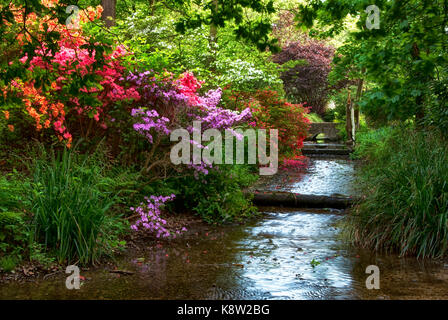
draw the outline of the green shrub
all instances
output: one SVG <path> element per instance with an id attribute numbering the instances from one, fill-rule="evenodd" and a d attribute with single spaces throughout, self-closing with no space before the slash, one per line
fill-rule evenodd
<path id="1" fill-rule="evenodd" d="M 0 212 L 0 268 L 4 271 L 9 272 L 21 261 L 28 252 L 27 250 L 29 242 L 30 236 L 29 228 L 26 224 L 22 213 L 12 212 Z"/>
<path id="2" fill-rule="evenodd" d="M 25 188 L 27 183 L 26 179 L 21 178 L 16 172 L 7 174 L 0 177 L 0 212 L 13 211 L 17 211 L 23 209 L 25 206 L 26 198 L 25 194 L 26 194 Z"/>
<path id="3" fill-rule="evenodd" d="M 336 128 L 342 141 L 346 141 L 348 137 L 347 135 L 346 126 L 345 122 L 340 122 L 336 121 Z"/>
<path id="4" fill-rule="evenodd" d="M 11 173 L 0 177 L 0 269 L 7 272 L 12 271 L 15 267 L 24 257 L 27 252 L 27 247 L 29 242 L 30 234 L 28 226 L 25 220 L 24 214 L 22 210 L 25 202 L 24 190 L 25 182 L 18 179 L 17 173 Z"/>
<path id="5" fill-rule="evenodd" d="M 251 185 L 258 178 L 253 174 L 251 174 L 248 166 L 240 165 L 231 166 L 223 165 L 217 170 L 210 170 L 208 175 L 201 175 L 197 180 L 190 177 L 184 179 L 178 184 L 182 186 L 178 194 L 181 194 L 184 206 L 191 209 L 195 212 L 205 221 L 209 223 L 217 223 L 237 221 L 241 221 L 246 218 L 252 217 L 256 212 L 256 208 L 252 205 L 251 200 L 243 193 L 242 189 Z"/>
<path id="6" fill-rule="evenodd" d="M 9 272 L 13 271 L 16 267 L 18 263 L 18 261 L 16 257 L 12 256 L 7 256 L 5 257 L 1 257 L 0 260 L 0 270 L 4 271 L 5 272 Z"/>
<path id="7" fill-rule="evenodd" d="M 374 158 L 378 157 L 380 152 L 384 149 L 387 139 L 392 133 L 394 129 L 391 127 L 384 127 L 374 130 L 368 129 L 360 131 L 356 133 L 356 146 L 355 150 L 351 155 L 352 159 L 364 159 L 369 160 L 369 158 Z"/>
<path id="8" fill-rule="evenodd" d="M 364 198 L 349 219 L 349 229 L 352 241 L 363 246 L 379 250 L 398 251 L 401 255 L 414 254 L 423 257 L 440 257 L 446 254 L 448 242 L 448 144 L 440 135 L 433 132 L 418 132 L 408 129 L 395 130 L 376 148 L 372 146 L 364 150 L 370 161 L 362 170 L 359 179 Z"/>

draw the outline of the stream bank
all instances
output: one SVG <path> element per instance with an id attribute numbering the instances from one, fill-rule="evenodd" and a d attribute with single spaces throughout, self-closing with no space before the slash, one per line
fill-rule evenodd
<path id="1" fill-rule="evenodd" d="M 148 240 L 147 247 L 128 251 L 116 260 L 115 267 L 119 270 L 126 270 L 127 274 L 114 273 L 104 268 L 85 270 L 81 273 L 84 278 L 80 290 L 67 290 L 65 286 L 65 274 L 60 273 L 44 280 L 38 279 L 28 282 L 13 282 L 2 284 L 0 288 L 0 299 L 448 299 L 448 262 L 410 258 L 401 258 L 395 255 L 385 255 L 347 246 L 341 236 L 341 222 L 346 212 L 340 209 L 317 209 L 262 207 L 260 217 L 243 225 L 209 226 L 198 221 L 189 227 L 189 231 L 177 239 L 160 241 Z M 316 158 L 311 160 L 308 169 L 302 172 L 283 172 L 270 179 L 263 190 L 296 192 L 302 194 L 353 196 L 355 191 L 352 183 L 357 164 L 347 159 L 328 159 Z M 367 278 L 366 269 L 368 265 L 377 265 L 380 270 L 380 290 L 367 290 L 365 283 Z"/>

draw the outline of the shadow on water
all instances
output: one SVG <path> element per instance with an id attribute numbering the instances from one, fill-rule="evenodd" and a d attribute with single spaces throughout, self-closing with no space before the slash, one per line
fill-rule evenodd
<path id="1" fill-rule="evenodd" d="M 244 225 L 210 227 L 197 233 L 191 232 L 178 239 L 121 257 L 118 262 L 118 268 L 135 272 L 131 275 L 119 275 L 103 270 L 84 271 L 82 275 L 86 278 L 80 290 L 67 290 L 65 286 L 65 275 L 61 274 L 51 279 L 22 283 L 14 282 L 0 286 L 0 299 L 222 299 L 439 299 L 448 299 L 448 264 L 443 262 L 374 254 L 367 251 L 347 247 L 339 236 L 339 225 L 344 216 L 337 210 L 310 210 L 271 208 L 264 208 L 263 217 Z M 313 192 L 351 194 L 350 184 L 346 175 L 352 175 L 355 166 L 352 162 L 341 160 L 315 160 L 314 164 L 305 175 L 305 179 L 285 184 L 285 188 Z M 365 269 L 372 263 L 380 268 L 380 290 L 367 290 L 365 283 L 367 276 Z M 307 178 L 315 182 L 316 189 L 307 186 Z"/>

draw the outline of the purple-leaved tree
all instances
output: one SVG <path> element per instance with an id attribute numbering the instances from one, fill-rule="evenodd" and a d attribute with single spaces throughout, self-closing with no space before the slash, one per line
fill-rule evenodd
<path id="1" fill-rule="evenodd" d="M 334 53 L 334 48 L 317 41 L 307 41 L 306 43 L 296 42 L 291 43 L 284 47 L 281 52 L 274 56 L 274 61 L 280 64 L 284 64 L 291 61 L 296 61 L 305 60 L 306 64 L 299 64 L 285 71 L 280 75 L 284 83 L 285 92 L 296 102 L 306 102 L 307 106 L 311 107 L 311 111 L 321 115 L 324 114 L 328 96 L 328 75 L 331 70 L 331 63 Z"/>

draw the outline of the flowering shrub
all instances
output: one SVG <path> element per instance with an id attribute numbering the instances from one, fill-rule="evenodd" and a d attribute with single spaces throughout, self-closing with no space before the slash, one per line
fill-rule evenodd
<path id="1" fill-rule="evenodd" d="M 126 77 L 126 81 L 130 87 L 134 88 L 139 91 L 140 99 L 138 105 L 141 107 L 150 108 L 156 110 L 159 114 L 172 119 L 177 118 L 179 113 L 183 111 L 183 107 L 188 104 L 189 98 L 185 93 L 181 91 L 177 82 L 173 74 L 166 72 L 160 74 L 155 72 L 151 71 L 138 72 L 134 73 L 132 72 Z"/>
<path id="2" fill-rule="evenodd" d="M 269 71 L 262 70 L 254 63 L 237 59 L 224 59 L 216 62 L 216 67 L 220 75 L 216 80 L 223 85 L 231 84 L 233 88 L 240 90 L 249 91 L 249 90 L 258 89 L 269 87 L 282 87 L 282 82 L 278 75 L 278 71 L 276 74 L 273 69 Z"/>
<path id="3" fill-rule="evenodd" d="M 220 130 L 229 129 L 233 127 L 248 122 L 252 117 L 252 113 L 250 108 L 246 108 L 239 112 L 217 107 L 221 99 L 222 91 L 220 88 L 216 90 L 211 90 L 206 94 L 204 98 L 200 98 L 200 113 L 195 115 L 194 119 L 202 122 L 202 128 L 207 129 L 212 128 Z"/>
<path id="4" fill-rule="evenodd" d="M 124 244 L 117 238 L 124 226 L 120 221 L 121 209 L 144 195 L 150 195 L 137 208 L 130 208 L 137 218 L 130 228 L 154 233 L 157 238 L 176 237 L 187 229 L 172 230 L 161 216 L 163 205 L 177 197 L 185 207 L 209 222 L 233 221 L 252 216 L 256 211 L 245 191 L 256 179 L 253 165 L 216 166 L 206 162 L 175 166 L 169 157 L 171 149 L 170 133 L 177 128 L 185 128 L 193 133 L 192 121 L 201 121 L 201 129 L 233 130 L 239 127 L 281 128 L 280 139 L 288 156 L 298 154 L 301 136 L 301 113 L 304 109 L 292 104 L 270 100 L 259 91 L 255 96 L 248 95 L 238 108 L 230 109 L 224 104 L 222 86 L 232 82 L 238 89 L 246 88 L 250 91 L 270 85 L 281 87 L 277 65 L 271 61 L 261 65 L 223 56 L 214 63 L 208 60 L 207 67 L 213 66 L 213 72 L 182 62 L 190 59 L 176 49 L 162 53 L 137 41 L 128 47 L 117 45 L 95 20 L 101 17 L 102 7 L 79 10 L 79 29 L 64 24 L 67 0 L 38 0 L 34 1 L 17 1 L 0 9 L 0 32 L 6 41 L 0 42 L 0 132 L 7 143 L 0 143 L 2 156 L 9 147 L 36 138 L 42 142 L 42 150 L 52 149 L 51 157 L 45 155 L 31 167 L 33 179 L 25 211 L 33 216 L 30 227 L 36 231 L 35 242 L 45 242 L 46 247 L 57 252 L 59 261 L 95 261 L 104 252 L 115 250 Z M 207 91 L 192 72 L 185 72 L 185 65 L 209 80 Z M 197 61 L 208 59 L 209 53 L 197 57 Z M 67 150 L 78 141 L 76 150 Z M 172 45 L 171 37 L 164 37 L 167 41 Z M 199 148 L 208 148 L 205 141 Z M 255 56 L 267 57 L 267 52 Z M 177 73 L 166 71 L 168 66 Z M 62 219 L 55 213 L 63 212 Z M 243 139 L 234 130 L 237 139 Z M 290 164 L 297 160 L 288 158 Z"/>
<path id="5" fill-rule="evenodd" d="M 44 18 L 49 21 L 49 31 L 57 31 L 62 35 L 56 51 L 47 49 L 45 42 L 32 52 L 23 51 L 19 62 L 33 74 L 47 73 L 51 85 L 46 87 L 33 78 L 25 79 L 16 78 L 2 89 L 5 94 L 20 98 L 29 117 L 37 131 L 51 129 L 60 141 L 64 141 L 69 148 L 72 143 L 74 131 L 85 138 L 94 132 L 91 119 L 104 131 L 115 119 L 110 115 L 112 110 L 122 107 L 122 112 L 130 112 L 134 121 L 133 127 L 136 132 L 143 136 L 152 144 L 156 135 L 167 136 L 174 127 L 187 127 L 193 120 L 202 121 L 204 130 L 211 128 L 223 130 L 242 124 L 252 118 L 250 109 L 243 110 L 241 113 L 220 108 L 221 89 L 211 90 L 202 97 L 198 92 L 203 83 L 190 72 L 186 72 L 177 77 L 168 72 L 158 73 L 151 71 L 128 73 L 121 63 L 121 58 L 129 54 L 122 46 L 117 46 L 111 53 L 105 54 L 88 46 L 88 38 L 81 29 L 70 29 L 49 17 L 41 18 L 34 15 L 26 15 L 22 10 L 17 10 L 16 22 L 24 22 L 39 29 L 48 27 L 44 23 Z M 101 7 L 81 12 L 80 19 L 81 24 L 98 18 L 101 14 Z M 129 124 L 119 121 L 118 127 Z M 48 1 L 45 5 L 52 6 L 54 1 Z M 14 131 L 13 125 L 9 124 L 9 130 Z"/>
<path id="6" fill-rule="evenodd" d="M 231 91 L 227 99 L 229 104 L 235 108 L 249 108 L 253 114 L 254 122 L 250 125 L 254 125 L 258 128 L 265 129 L 277 129 L 279 140 L 279 154 L 280 160 L 293 159 L 301 155 L 300 151 L 303 146 L 303 142 L 306 138 L 309 125 L 309 121 L 305 116 L 309 109 L 300 104 L 293 104 L 288 102 L 280 96 L 277 91 L 269 90 L 260 90 L 253 93 Z"/>
<path id="7" fill-rule="evenodd" d="M 201 131 L 211 128 L 221 130 L 229 129 L 246 123 L 253 117 L 250 108 L 246 108 L 240 112 L 218 107 L 221 101 L 222 89 L 210 90 L 202 96 L 197 93 L 202 84 L 191 72 L 182 73 L 176 80 L 170 72 L 162 75 L 148 71 L 141 73 L 135 74 L 131 73 L 127 78 L 139 91 L 140 99 L 138 103 L 141 107 L 132 109 L 131 113 L 135 120 L 133 127 L 136 132 L 147 139 L 149 143 L 155 145 L 154 135 L 158 136 L 158 141 L 162 138 L 167 139 L 172 130 L 179 127 L 186 128 L 192 133 L 192 121 L 201 121 Z M 203 163 L 199 165 L 192 164 L 186 168 L 194 169 L 194 174 L 197 179 L 199 173 L 207 174 L 212 167 L 208 164 Z M 169 150 L 162 150 L 158 149 L 158 153 L 168 154 Z M 168 161 L 159 160 L 159 162 L 168 165 Z M 202 145 L 197 146 L 201 148 L 206 148 Z M 190 140 L 193 145 L 196 141 Z M 153 151 L 152 156 L 157 152 Z M 150 163 L 155 161 L 146 161 Z"/>
<path id="8" fill-rule="evenodd" d="M 68 116 L 74 116 L 81 119 L 92 118 L 104 129 L 108 128 L 106 124 L 108 109 L 119 101 L 132 100 L 139 100 L 139 95 L 135 88 L 125 86 L 119 81 L 126 69 L 120 65 L 120 58 L 128 54 L 122 46 L 118 46 L 109 54 L 104 55 L 86 47 L 88 38 L 80 30 L 70 29 L 49 17 L 39 18 L 31 13 L 25 18 L 22 10 L 17 10 L 15 18 L 18 23 L 25 20 L 30 26 L 38 29 L 47 28 L 48 32 L 58 32 L 62 35 L 58 43 L 58 51 L 49 50 L 44 42 L 30 56 L 27 51 L 19 60 L 33 75 L 45 73 L 51 85 L 47 88 L 33 78 L 23 80 L 18 78 L 13 80 L 2 89 L 5 95 L 9 94 L 20 98 L 24 104 L 26 112 L 31 118 L 37 131 L 52 128 L 57 137 L 60 141 L 64 140 L 69 148 L 72 141 L 72 134 L 66 120 Z M 84 23 L 99 18 L 102 11 L 101 7 L 89 9 L 80 13 L 80 22 Z M 102 67 L 98 68 L 99 61 L 103 62 Z M 19 42 L 24 41 L 23 37 L 19 37 Z"/>
<path id="9" fill-rule="evenodd" d="M 196 95 L 197 90 L 201 88 L 203 82 L 202 82 L 198 80 L 194 77 L 193 73 L 187 72 L 183 73 L 177 81 L 178 85 L 179 91 L 183 94 L 188 97 L 188 101 L 189 105 L 193 106 L 201 104 L 201 99 Z"/>
<path id="10" fill-rule="evenodd" d="M 179 234 L 188 230 L 184 226 L 181 230 L 171 231 L 164 226 L 168 223 L 166 221 L 160 217 L 161 211 L 161 207 L 168 201 L 172 201 L 175 197 L 174 193 L 173 195 L 167 196 L 155 196 L 145 197 L 147 204 L 141 203 L 139 207 L 135 208 L 131 207 L 130 210 L 136 212 L 140 217 L 131 227 L 132 229 L 137 231 L 141 227 L 151 232 L 155 233 L 157 238 L 163 237 L 166 238 L 171 236 L 174 238 Z"/>

